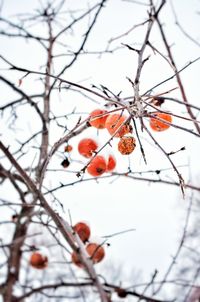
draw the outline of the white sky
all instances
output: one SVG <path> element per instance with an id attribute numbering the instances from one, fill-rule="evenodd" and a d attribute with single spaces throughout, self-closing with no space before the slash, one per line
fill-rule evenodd
<path id="1" fill-rule="evenodd" d="M 134 232 L 115 237 L 110 240 L 111 246 L 107 251 L 107 261 L 111 259 L 123 264 L 128 272 L 135 268 L 143 271 L 144 278 L 148 280 L 155 269 L 159 270 L 160 274 L 164 273 L 170 262 L 177 245 L 177 240 L 180 239 L 187 202 L 181 198 L 180 189 L 164 185 L 148 184 L 144 182 L 135 182 L 121 178 L 111 184 L 109 180 L 102 180 L 96 185 L 95 181 L 82 183 L 64 189 L 56 194 L 62 200 L 66 210 L 70 209 L 73 220 L 77 221 L 81 219 L 89 221 L 95 234 L 106 235 L 131 228 L 136 228 Z M 63 78 L 76 82 L 80 82 L 86 86 L 103 84 L 116 93 L 122 90 L 124 96 L 132 95 L 132 88 L 125 77 L 134 78 L 137 64 L 137 56 L 125 48 L 113 54 L 104 55 L 100 60 L 97 56 L 82 56 L 79 62 L 65 74 Z M 90 50 L 103 50 L 108 40 L 128 30 L 133 24 L 144 21 L 146 16 L 146 7 L 118 0 L 109 0 L 86 47 Z M 153 134 L 168 151 L 174 151 L 186 145 L 186 151 L 178 154 L 173 157 L 177 165 L 184 165 L 190 163 L 190 172 L 196 182 L 195 177 L 199 171 L 199 143 L 197 138 L 172 128 L 164 133 Z M 179 68 L 199 56 L 199 48 L 183 36 L 175 25 L 169 4 L 168 4 L 163 10 L 162 16 L 166 32 Z M 14 48 L 12 39 L 8 40 L 2 39 L 6 43 L 1 43 L 1 53 L 17 65 L 37 70 L 40 65 L 44 63 L 39 47 L 35 46 L 30 48 L 28 44 L 21 41 L 15 40 Z M 200 10 L 199 1 L 195 0 L 178 0 L 173 1 L 180 22 L 189 33 L 195 38 L 199 38 L 200 19 L 196 12 Z M 151 58 L 145 66 L 141 81 L 141 92 L 173 74 L 168 65 L 151 53 Z M 142 162 L 141 155 L 138 148 L 130 157 L 131 167 L 137 171 L 165 168 L 170 166 L 162 154 L 147 142 L 144 136 L 144 142 L 148 163 L 146 167 Z M 98 106 L 92 102 L 88 103 L 80 94 L 63 92 L 60 97 L 63 101 L 66 97 L 66 105 L 62 106 L 56 94 L 54 103 L 51 107 L 60 112 L 70 112 L 70 108 L 77 106 L 79 112 L 89 112 Z M 186 88 L 186 92 L 191 103 L 198 105 L 200 96 L 199 87 L 199 61 L 181 74 Z M 23 12 L 31 11 L 39 2 L 23 0 L 19 1 L 11 0 L 6 0 L 4 4 L 4 11 L 9 16 Z M 143 29 L 135 31 L 131 34 L 116 41 L 112 46 L 121 46 L 121 43 L 130 43 L 142 41 L 144 33 Z M 22 140 L 30 129 L 35 129 L 34 118 L 22 111 L 23 121 L 21 125 L 21 132 Z M 28 92 L 35 93 L 40 86 L 31 75 L 24 80 L 22 87 Z M 129 161 L 116 153 L 119 162 L 117 171 L 125 171 Z M 171 103 L 165 104 L 166 108 L 178 114 L 184 113 L 185 109 Z M 88 3 L 88 1 L 66 1 L 66 7 L 72 9 Z M 176 87 L 175 81 L 171 81 L 157 89 L 157 93 Z M 153 32 L 152 41 L 160 49 L 162 43 L 158 39 L 158 30 Z M 3 137 L 5 143 L 14 144 L 13 137 L 4 130 Z M 181 172 L 186 179 L 188 178 L 188 168 L 182 168 Z M 2 96 L 2 104 L 9 90 L 1 90 Z M 58 139 L 61 133 L 57 131 L 52 138 L 52 142 Z M 60 158 L 55 158 L 54 166 L 60 168 Z M 49 179 L 53 184 L 56 173 L 51 173 Z M 179 91 L 174 91 L 171 96 L 180 97 Z M 17 81 L 19 74 L 13 74 L 13 81 Z M 94 129 L 89 129 L 86 134 L 90 135 Z M 70 181 L 69 176 L 66 172 L 66 182 Z M 79 155 L 75 152 L 71 154 L 74 158 Z M 171 178 L 176 179 L 176 174 L 171 174 Z M 185 123 L 175 120 L 179 124 L 185 125 Z M 15 95 L 10 94 L 9 101 Z M 86 135 L 84 132 L 78 139 Z M 23 127 L 25 122 L 27 132 Z M 63 63 L 59 58 L 57 62 Z M 76 145 L 77 139 L 73 139 Z"/>

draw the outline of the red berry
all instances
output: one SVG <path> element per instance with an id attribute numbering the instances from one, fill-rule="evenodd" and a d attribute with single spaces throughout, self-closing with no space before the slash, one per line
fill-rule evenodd
<path id="1" fill-rule="evenodd" d="M 80 222 L 76 223 L 73 227 L 73 230 L 77 233 L 82 241 L 85 242 L 89 239 L 90 235 L 91 231 L 90 233 L 90 228 L 86 223 L 82 222 Z"/>
<path id="2" fill-rule="evenodd" d="M 103 115 L 105 114 L 108 112 L 105 110 L 97 109 L 93 111 L 90 114 L 90 122 L 89 120 L 90 125 L 98 129 L 102 129 L 105 128 L 105 123 L 108 116 L 109 115 Z M 98 116 L 101 115 L 103 116 L 97 117 L 95 116 Z"/>
<path id="3" fill-rule="evenodd" d="M 78 152 L 83 156 L 87 158 L 93 157 L 92 156 L 94 152 L 98 147 L 98 145 L 95 140 L 94 140 L 90 138 L 87 138 L 83 139 L 79 142 L 78 147 Z"/>
<path id="4" fill-rule="evenodd" d="M 89 255 L 91 258 L 94 264 L 99 262 L 102 261 L 105 256 L 105 252 L 103 247 L 102 246 L 97 244 L 98 243 L 90 243 L 86 246 L 86 250 Z"/>
<path id="5" fill-rule="evenodd" d="M 48 260 L 47 256 L 43 255 L 39 252 L 34 252 L 31 256 L 29 262 L 31 266 L 37 269 L 42 269 L 46 268 L 48 264 Z"/>
<path id="6" fill-rule="evenodd" d="M 132 131 L 132 127 L 128 124 L 123 124 L 127 118 L 126 116 L 116 113 L 114 114 L 110 114 L 107 119 L 105 125 L 106 128 L 111 135 L 113 135 L 116 131 L 115 137 L 121 137 L 126 134 L 131 132 Z M 116 130 L 120 129 L 119 130 L 119 131 Z"/>
<path id="7" fill-rule="evenodd" d="M 91 175 L 97 177 L 95 176 L 99 176 L 101 175 L 106 171 L 107 165 L 104 157 L 99 155 L 95 156 L 97 157 L 94 157 L 90 163 L 87 168 L 87 172 Z"/>
<path id="8" fill-rule="evenodd" d="M 163 120 L 164 120 L 163 122 L 155 118 L 151 117 L 150 120 L 150 126 L 154 131 L 158 131 L 158 132 L 166 130 L 171 126 L 169 125 L 164 123 L 165 120 L 166 121 L 169 123 L 173 122 L 172 121 L 172 116 L 170 114 L 161 112 L 155 112 L 157 113 L 153 113 L 155 117 L 157 117 Z"/>
<path id="9" fill-rule="evenodd" d="M 106 171 L 109 172 L 114 170 L 116 166 L 116 160 L 114 156 L 113 155 L 109 155 L 108 160 L 107 167 Z"/>

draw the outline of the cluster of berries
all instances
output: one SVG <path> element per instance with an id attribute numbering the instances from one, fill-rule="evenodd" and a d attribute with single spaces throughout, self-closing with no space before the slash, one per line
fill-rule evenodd
<path id="1" fill-rule="evenodd" d="M 73 227 L 74 232 L 77 233 L 80 238 L 85 245 L 85 249 L 88 255 L 93 263 L 94 264 L 101 262 L 105 256 L 105 252 L 104 247 L 100 244 L 93 242 L 89 242 L 90 235 L 91 233 L 90 228 L 87 223 L 83 222 L 77 222 Z M 72 264 L 73 263 L 80 268 L 84 268 L 84 267 L 79 258 L 77 253 L 73 251 L 71 255 Z"/>
<path id="2" fill-rule="evenodd" d="M 107 129 L 108 132 L 112 137 L 119 138 L 118 145 L 118 151 L 123 155 L 127 155 L 131 154 L 134 150 L 136 146 L 136 141 L 132 134 L 132 127 L 130 124 L 129 118 L 122 113 L 109 113 L 108 111 L 101 109 L 96 109 L 90 113 L 89 118 L 89 125 L 98 129 Z M 115 157 L 111 154 L 109 154 L 107 161 L 104 156 L 98 154 L 98 143 L 94 139 L 90 138 L 85 138 L 80 140 L 78 144 L 78 150 L 79 154 L 86 158 L 91 158 L 96 152 L 97 154 L 89 163 L 87 167 L 87 172 L 91 175 L 95 177 L 101 176 L 104 172 L 110 172 L 114 170 L 116 166 L 116 161 Z M 150 117 L 150 124 L 151 129 L 158 132 L 166 130 L 169 128 L 172 121 L 172 116 L 167 113 L 157 111 L 153 113 L 153 117 Z M 72 146 L 68 145 L 65 148 L 65 152 L 72 152 Z M 67 159 L 62 162 L 62 166 L 66 167 L 69 165 L 69 161 Z"/>
<path id="3" fill-rule="evenodd" d="M 89 225 L 85 222 L 77 222 L 72 228 L 75 233 L 80 237 L 81 241 L 85 244 L 85 248 L 87 253 L 94 264 L 98 263 L 103 260 L 105 256 L 105 252 L 104 248 L 101 244 L 94 242 L 89 242 L 91 232 L 90 229 Z M 48 252 L 45 247 L 40 247 L 36 251 L 32 252 L 31 257 L 30 255 L 29 263 L 33 268 L 38 269 L 43 269 L 47 268 L 49 259 L 48 258 Z M 84 267 L 79 258 L 77 253 L 72 251 L 71 258 L 72 263 L 81 268 L 83 268 Z"/>

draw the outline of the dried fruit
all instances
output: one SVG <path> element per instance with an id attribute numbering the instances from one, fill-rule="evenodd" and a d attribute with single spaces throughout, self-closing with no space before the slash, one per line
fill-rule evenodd
<path id="1" fill-rule="evenodd" d="M 132 132 L 132 127 L 128 124 L 127 123 L 123 125 L 122 125 L 127 119 L 127 117 L 123 115 L 119 114 L 110 114 L 107 118 L 105 125 L 106 128 L 111 135 L 113 135 L 116 131 L 118 132 L 115 135 L 115 137 L 121 137 L 126 134 Z M 118 130 L 119 128 L 119 131 L 117 131 Z"/>
<path id="2" fill-rule="evenodd" d="M 118 148 L 119 152 L 123 155 L 128 155 L 132 153 L 136 146 L 135 139 L 131 136 L 125 136 L 121 138 L 118 144 Z"/>
<path id="3" fill-rule="evenodd" d="M 103 246 L 100 245 L 96 243 L 90 243 L 86 246 L 86 250 L 89 255 L 91 258 L 94 264 L 99 262 L 102 261 L 105 256 L 105 251 L 103 247 Z"/>
<path id="4" fill-rule="evenodd" d="M 161 112 L 156 112 L 154 113 L 153 113 L 155 117 L 157 117 L 163 120 L 164 120 L 163 122 L 159 120 L 155 118 L 151 117 L 150 120 L 150 126 L 154 131 L 158 131 L 158 132 L 166 130 L 171 126 L 165 123 L 164 122 L 165 120 L 166 122 L 171 123 L 172 121 L 172 116 L 170 114 Z"/>
<path id="5" fill-rule="evenodd" d="M 99 176 L 103 174 L 106 170 L 107 166 L 105 158 L 103 156 L 97 155 L 98 156 L 94 157 L 90 163 L 87 168 L 87 171 L 90 175 L 95 176 Z"/>
<path id="6" fill-rule="evenodd" d="M 113 171 L 115 169 L 116 165 L 116 160 L 114 156 L 113 155 L 109 155 L 108 160 L 106 171 L 107 172 Z"/>
<path id="7" fill-rule="evenodd" d="M 41 252 L 33 252 L 30 258 L 29 262 L 31 266 L 37 269 L 43 269 L 47 267 L 48 263 L 48 257 L 46 255 L 42 255 Z"/>
<path id="8" fill-rule="evenodd" d="M 66 158 L 61 162 L 61 165 L 65 168 L 67 168 L 70 164 L 69 160 Z"/>
<path id="9" fill-rule="evenodd" d="M 94 127 L 98 129 L 104 129 L 105 127 L 105 123 L 107 119 L 108 115 L 104 115 L 102 114 L 106 114 L 108 112 L 105 110 L 97 109 L 93 111 L 90 114 L 90 119 L 89 124 Z M 100 115 L 102 115 L 104 116 L 97 117 L 95 117 Z"/>
<path id="10" fill-rule="evenodd" d="M 70 152 L 74 149 L 73 148 L 71 145 L 67 145 L 64 147 L 64 151 L 66 152 Z"/>
<path id="11" fill-rule="evenodd" d="M 82 241 L 85 242 L 89 239 L 91 231 L 90 233 L 90 227 L 84 222 L 79 222 L 77 223 L 73 226 L 73 230 L 77 233 Z"/>
<path id="12" fill-rule="evenodd" d="M 78 147 L 78 152 L 83 156 L 87 158 L 88 158 L 92 157 L 93 153 L 97 150 L 98 146 L 97 142 L 94 140 L 90 138 L 86 138 L 84 139 L 83 139 L 79 142 Z"/>
<path id="13" fill-rule="evenodd" d="M 152 98 L 152 100 L 150 102 L 150 104 L 153 104 L 154 106 L 161 107 L 161 105 L 165 102 L 165 98 L 163 97 L 156 97 Z"/>
<path id="14" fill-rule="evenodd" d="M 115 290 L 118 296 L 118 297 L 123 298 L 125 298 L 127 295 L 127 293 L 125 289 L 121 288 L 116 288 Z"/>

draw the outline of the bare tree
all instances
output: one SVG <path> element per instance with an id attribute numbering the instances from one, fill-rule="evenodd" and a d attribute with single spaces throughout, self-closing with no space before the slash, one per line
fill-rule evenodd
<path id="1" fill-rule="evenodd" d="M 1 88 L 5 91 L 0 109 L 3 123 L 0 145 L 1 152 L 0 175 L 2 190 L 0 206 L 7 211 L 1 222 L 1 281 L 0 290 L 4 302 L 15 301 L 68 301 L 72 299 L 83 301 L 116 301 L 121 298 L 139 301 L 144 300 L 152 302 L 172 301 L 171 295 L 164 300 L 163 289 L 169 283 L 168 278 L 184 243 L 190 210 L 188 210 L 183 232 L 176 254 L 164 277 L 160 282 L 156 281 L 157 272 L 155 271 L 150 281 L 142 285 L 142 291 L 132 280 L 127 288 L 114 280 L 112 284 L 94 265 L 101 260 L 95 258 L 102 247 L 102 254 L 110 238 L 123 232 L 104 236 L 94 252 L 90 255 L 88 239 L 82 241 L 81 234 L 76 231 L 70 213 L 66 213 L 66 205 L 68 197 L 63 195 L 63 189 L 72 186 L 85 185 L 81 183 L 105 180 L 114 181 L 119 178 L 126 178 L 135 181 L 164 184 L 179 187 L 183 197 L 188 190 L 200 191 L 200 187 L 184 179 L 174 156 L 185 151 L 185 145 L 176 150 L 168 150 L 154 133 L 174 127 L 178 135 L 182 132 L 199 140 L 200 134 L 199 107 L 189 101 L 186 90 L 181 78 L 181 73 L 199 62 L 200 57 L 194 58 L 184 66 L 178 68 L 162 22 L 162 13 L 168 3 L 164 0 L 155 3 L 151 0 L 144 2 L 132 1 L 131 9 L 143 6 L 146 14 L 145 19 L 109 40 L 105 48 L 96 50 L 88 48 L 96 27 L 102 20 L 110 1 L 106 0 L 85 2 L 77 10 L 70 9 L 64 0 L 58 1 L 38 1 L 38 8 L 32 13 L 15 15 L 12 19 L 4 14 L 5 3 L 2 1 L 0 21 L 1 27 L 0 33 L 2 41 L 10 41 L 13 51 L 19 44 L 25 56 L 24 64 L 4 51 L 0 54 L 1 68 Z M 133 77 L 127 77 L 127 83 L 132 91 L 132 95 L 124 95 L 120 86 L 116 94 L 108 86 L 95 84 L 91 86 L 84 85 L 73 77 L 70 73 L 86 56 L 90 62 L 91 56 L 114 55 L 123 48 L 138 63 Z M 109 161 L 116 163 L 113 156 L 104 159 L 104 152 L 112 150 L 121 152 L 120 156 L 129 155 L 137 148 L 144 163 L 148 168 L 149 160 L 146 155 L 148 144 L 153 146 L 169 164 L 169 168 L 165 168 L 134 171 L 130 165 L 120 172 L 109 167 Z M 152 53 L 168 65 L 171 74 L 145 91 L 141 88 L 146 65 L 151 59 Z M 93 124 L 101 119 L 110 133 L 102 134 L 103 142 L 91 150 L 84 157 L 73 153 L 80 140 L 79 136 L 92 130 L 100 136 L 103 126 Z M 30 255 L 41 250 L 42 245 L 48 250 L 41 267 L 31 268 Z M 141 28 L 142 36 L 139 44 L 120 42 L 134 32 Z M 162 108 L 165 103 L 171 103 L 179 106 L 177 111 L 170 112 Z M 94 117 L 90 114 L 94 106 L 102 108 Z M 180 98 L 174 97 L 172 93 L 178 89 L 180 93 Z M 154 41 L 154 31 L 158 31 L 159 41 Z M 38 58 L 39 65 L 35 67 L 34 53 Z M 80 96 L 85 101 L 83 106 L 77 101 Z M 101 166 L 94 166 L 96 160 L 101 160 Z M 170 81 L 174 82 L 169 88 L 165 88 Z M 114 115 L 116 120 L 107 122 Z M 181 114 L 179 108 L 184 108 L 185 112 Z M 118 150 L 114 149 L 117 141 Z M 174 119 L 181 122 L 175 124 Z M 164 173 L 170 171 L 165 178 Z"/>

